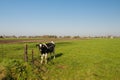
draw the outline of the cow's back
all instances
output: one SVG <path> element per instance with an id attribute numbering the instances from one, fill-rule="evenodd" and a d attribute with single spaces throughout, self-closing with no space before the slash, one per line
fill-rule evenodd
<path id="1" fill-rule="evenodd" d="M 55 44 L 51 43 L 47 43 L 46 46 L 47 44 L 48 50 L 49 52 L 53 52 L 55 47 Z"/>

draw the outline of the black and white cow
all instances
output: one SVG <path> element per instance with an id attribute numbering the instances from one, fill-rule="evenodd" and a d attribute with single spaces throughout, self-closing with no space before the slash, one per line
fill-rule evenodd
<path id="1" fill-rule="evenodd" d="M 43 62 L 45 58 L 45 63 L 47 63 L 47 57 L 49 52 L 51 56 L 53 52 L 54 56 L 55 59 L 55 44 L 52 40 L 50 43 L 45 43 L 47 44 L 43 43 L 42 45 L 42 43 L 35 45 L 39 47 L 39 51 L 41 52 L 41 65 Z"/>

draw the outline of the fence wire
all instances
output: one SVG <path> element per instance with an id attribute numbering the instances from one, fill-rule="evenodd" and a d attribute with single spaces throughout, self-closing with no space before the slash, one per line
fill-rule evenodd
<path id="1" fill-rule="evenodd" d="M 25 46 L 25 44 L 0 44 L 0 62 L 5 59 L 19 59 L 24 60 Z M 32 56 L 34 56 L 34 58 L 35 58 L 39 59 L 40 57 L 40 52 L 38 51 L 38 47 L 37 49 L 34 43 L 32 44 L 28 44 L 28 51 L 27 49 L 28 57 L 28 61 L 32 61 L 32 57 L 33 58 Z M 35 53 L 32 53 L 32 49 L 34 52 Z"/>

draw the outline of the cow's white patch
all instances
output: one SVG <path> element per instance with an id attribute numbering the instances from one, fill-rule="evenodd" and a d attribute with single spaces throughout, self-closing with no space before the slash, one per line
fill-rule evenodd
<path id="1" fill-rule="evenodd" d="M 42 47 L 42 44 L 39 44 L 40 47 Z"/>
<path id="2" fill-rule="evenodd" d="M 52 44 L 56 44 L 52 41 L 51 42 Z"/>

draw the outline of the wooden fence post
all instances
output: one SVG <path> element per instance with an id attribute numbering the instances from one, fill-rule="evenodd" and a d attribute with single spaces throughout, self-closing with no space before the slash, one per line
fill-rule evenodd
<path id="1" fill-rule="evenodd" d="M 3 47 L 3 43 L 1 46 L 1 57 L 4 58 L 4 53 L 3 50 L 4 52 Z"/>
<path id="2" fill-rule="evenodd" d="M 34 65 L 34 52 L 32 48 L 32 62 Z"/>
<path id="3" fill-rule="evenodd" d="M 24 51 L 24 58 L 25 62 L 28 62 L 28 45 L 26 43 Z"/>

